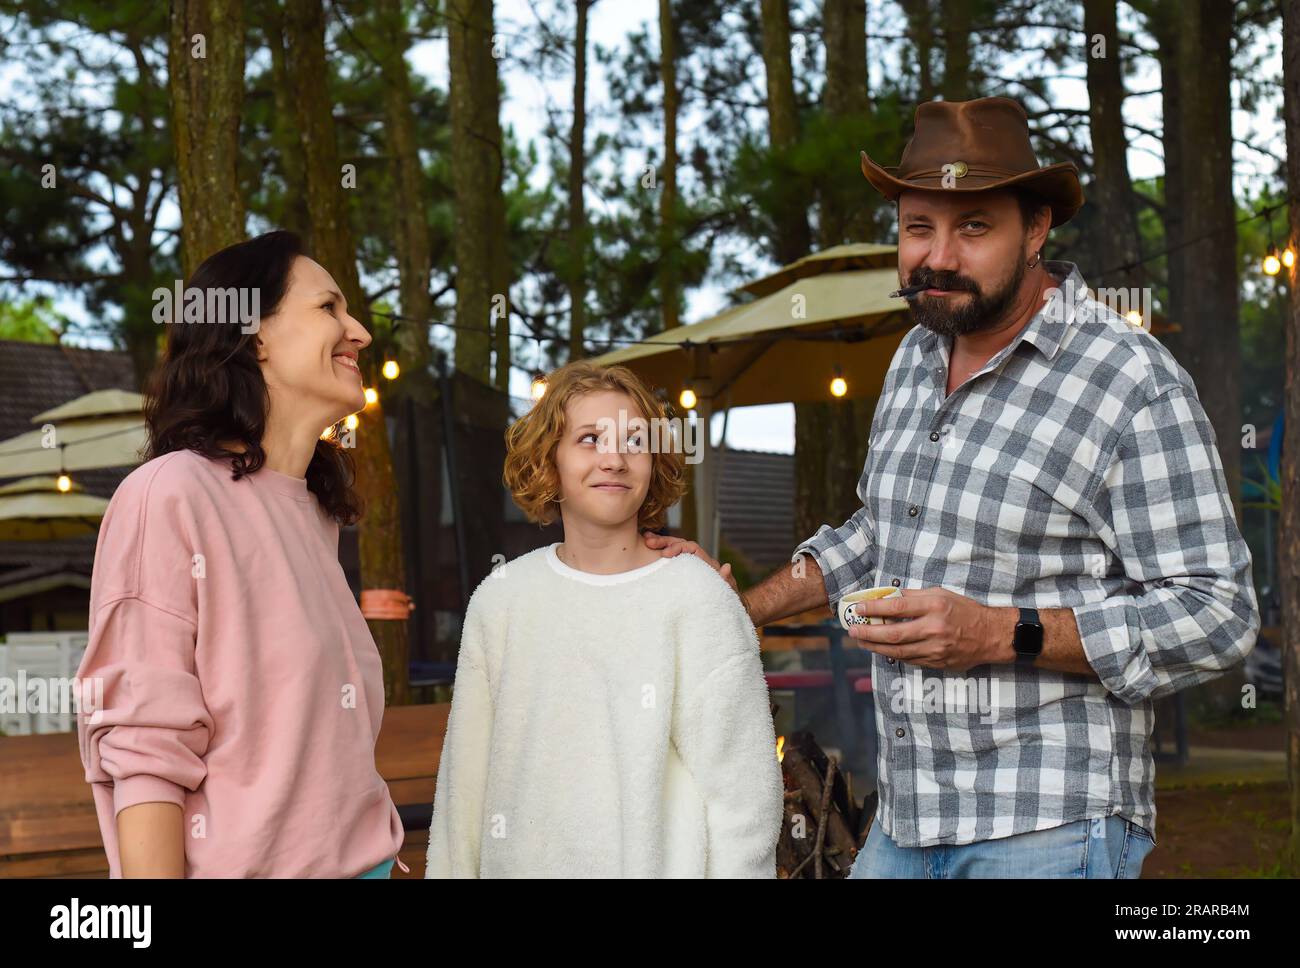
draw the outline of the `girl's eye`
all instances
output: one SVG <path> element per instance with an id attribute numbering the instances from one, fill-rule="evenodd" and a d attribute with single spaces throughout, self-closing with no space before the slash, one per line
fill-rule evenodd
<path id="1" fill-rule="evenodd" d="M 642 451 L 642 438 L 639 436 L 635 436 L 628 439 L 628 448 L 630 452 L 639 453 Z"/>
<path id="2" fill-rule="evenodd" d="M 598 435 L 593 432 L 587 432 L 580 436 L 579 443 L 583 443 L 590 439 L 594 442 L 596 441 Z"/>
<path id="3" fill-rule="evenodd" d="M 332 313 L 333 313 L 336 304 L 332 299 L 322 304 L 322 308 L 326 309 Z"/>

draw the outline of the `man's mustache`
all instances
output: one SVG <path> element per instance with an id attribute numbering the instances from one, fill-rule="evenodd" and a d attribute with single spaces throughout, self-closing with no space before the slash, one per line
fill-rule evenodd
<path id="1" fill-rule="evenodd" d="M 979 289 L 974 281 L 952 272 L 936 272 L 926 269 L 919 269 L 909 274 L 908 285 L 913 286 L 921 285 L 929 288 L 953 291 L 967 291 L 978 293 Z"/>

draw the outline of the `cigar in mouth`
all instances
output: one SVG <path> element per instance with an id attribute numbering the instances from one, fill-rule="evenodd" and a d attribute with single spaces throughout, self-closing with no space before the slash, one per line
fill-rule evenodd
<path id="1" fill-rule="evenodd" d="M 890 298 L 908 298 L 932 287 L 929 285 L 913 285 L 898 289 L 890 294 Z"/>

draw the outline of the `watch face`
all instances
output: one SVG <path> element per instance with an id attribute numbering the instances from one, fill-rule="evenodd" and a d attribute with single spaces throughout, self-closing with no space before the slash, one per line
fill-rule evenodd
<path id="1" fill-rule="evenodd" d="M 1039 624 L 1018 623 L 1016 627 L 1014 642 L 1015 651 L 1019 654 L 1028 655 L 1037 655 L 1041 653 L 1043 638 L 1043 627 Z"/>

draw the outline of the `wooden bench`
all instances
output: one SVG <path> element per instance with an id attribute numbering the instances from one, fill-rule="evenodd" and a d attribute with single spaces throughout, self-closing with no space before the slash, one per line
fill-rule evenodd
<path id="1" fill-rule="evenodd" d="M 76 733 L 0 737 L 0 877 L 107 877 L 108 866 L 100 835 L 90 786 L 85 780 Z M 422 877 L 433 794 L 450 703 L 387 708 L 376 748 L 376 763 L 409 832 L 400 857 L 411 870 L 407 875 L 394 868 L 394 878 Z"/>

